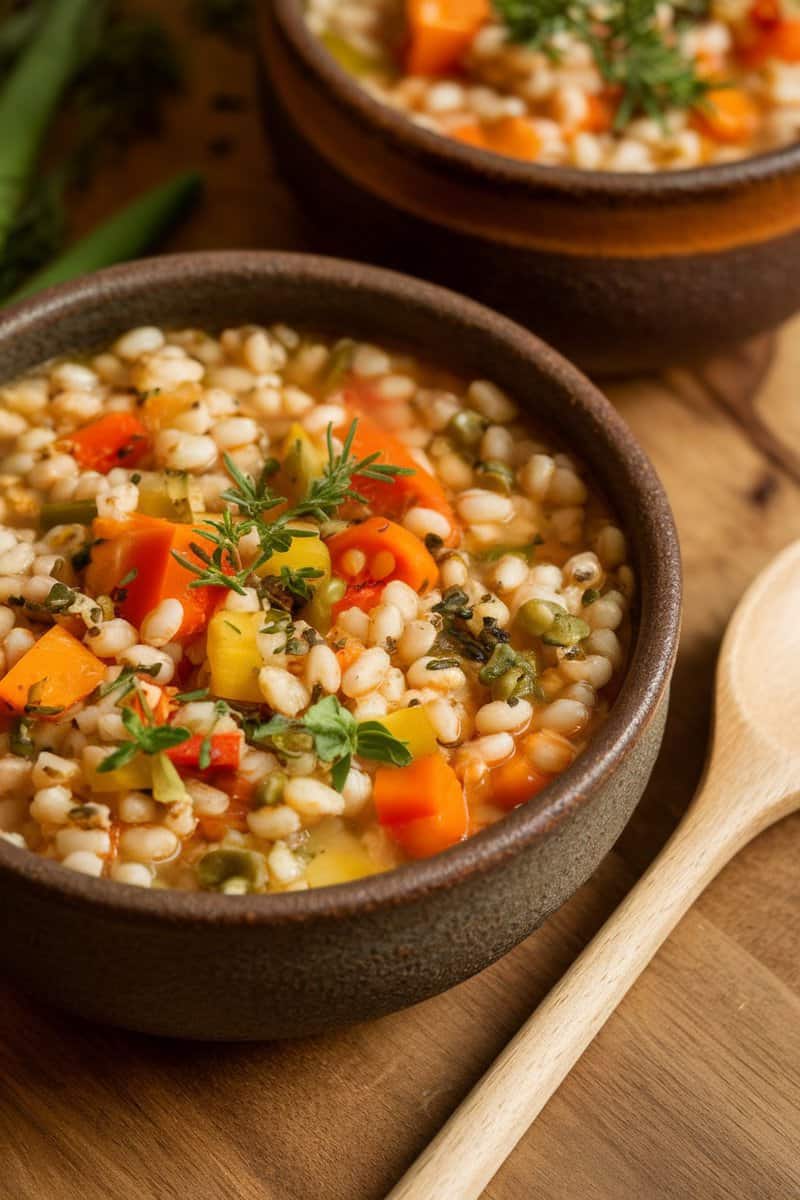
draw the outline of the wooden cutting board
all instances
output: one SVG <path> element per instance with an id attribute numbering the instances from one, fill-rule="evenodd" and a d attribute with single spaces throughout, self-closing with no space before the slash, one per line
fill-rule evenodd
<path id="1" fill-rule="evenodd" d="M 495 966 L 447 994 L 379 1022 L 297 1044 L 242 1046 L 175 1044 L 88 1026 L 4 988 L 0 993 L 0 1198 L 15 1200 L 379 1200 L 609 913 L 671 832 L 699 777 L 705 747 L 714 659 L 724 624 L 744 587 L 769 557 L 800 533 L 800 326 L 785 328 L 776 348 L 763 341 L 722 362 L 611 387 L 610 393 L 648 450 L 670 493 L 682 538 L 686 573 L 685 627 L 664 751 L 648 792 L 621 841 L 590 882 L 536 934 Z M 698 903 L 485 1193 L 499 1200 L 799 1200 L 800 1181 L 800 816 L 771 829 L 741 854 Z M 130 194 L 183 166 L 201 165 L 209 178 L 207 202 L 168 248 L 247 247 L 304 248 L 304 231 L 258 126 L 253 71 L 246 51 L 193 32 L 187 94 L 175 104 L 160 141 L 136 148 L 84 198 L 78 222 L 86 228 Z M 781 647 L 775 644 L 763 670 L 781 670 Z M 168 19 L 186 31 L 178 4 Z M 140 0 L 142 10 L 169 7 Z"/>

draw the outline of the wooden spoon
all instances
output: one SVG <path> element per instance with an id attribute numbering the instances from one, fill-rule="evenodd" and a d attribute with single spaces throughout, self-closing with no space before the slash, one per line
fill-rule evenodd
<path id="1" fill-rule="evenodd" d="M 707 766 L 700 787 L 676 832 L 628 896 L 485 1074 L 389 1196 L 388 1200 L 476 1200 L 678 922 L 711 880 L 742 847 L 771 824 L 800 806 L 800 541 L 786 548 L 755 580 L 740 603 L 725 634 L 717 669 L 714 726 Z"/>

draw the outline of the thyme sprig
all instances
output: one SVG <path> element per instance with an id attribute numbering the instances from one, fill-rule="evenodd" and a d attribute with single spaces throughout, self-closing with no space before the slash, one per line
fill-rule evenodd
<path id="1" fill-rule="evenodd" d="M 130 739 L 102 760 L 97 769 L 101 773 L 113 771 L 125 765 L 141 753 L 150 756 L 155 755 L 186 741 L 192 736 L 187 728 L 165 724 L 160 725 L 150 721 L 146 724 L 132 708 L 124 708 L 121 712 L 121 718 Z"/>
<path id="2" fill-rule="evenodd" d="M 711 85 L 698 74 L 694 61 L 681 47 L 680 32 L 683 19 L 700 17 L 708 5 L 702 0 L 678 7 L 678 19 L 674 28 L 665 27 L 658 19 L 658 0 L 606 0 L 601 4 L 586 0 L 495 0 L 495 6 L 508 31 L 511 40 L 542 51 L 555 60 L 560 57 L 559 35 L 570 34 L 587 45 L 606 84 L 621 94 L 614 124 L 615 129 L 623 128 L 632 117 L 643 114 L 663 123 L 666 112 L 672 108 L 686 109 L 701 103 Z"/>
<path id="3" fill-rule="evenodd" d="M 239 511 L 237 518 L 228 507 L 219 518 L 208 518 L 195 532 L 210 545 L 206 548 L 199 542 L 189 543 L 199 562 L 194 562 L 174 550 L 172 554 L 181 565 L 196 576 L 190 587 L 221 586 L 243 595 L 248 582 L 274 554 L 288 552 L 294 539 L 315 536 L 315 530 L 294 527 L 294 522 L 311 518 L 322 524 L 334 516 L 342 504 L 349 500 L 367 502 L 352 482 L 357 477 L 388 483 L 402 475 L 413 474 L 413 469 L 379 463 L 380 450 L 359 459 L 351 452 L 358 422 L 354 419 L 347 432 L 340 452 L 336 452 L 331 424 L 327 430 L 326 441 L 328 458 L 320 476 L 311 482 L 304 497 L 293 506 L 288 506 L 286 498 L 272 490 L 270 482 L 279 466 L 275 459 L 267 459 L 256 479 L 242 472 L 227 454 L 223 458 L 232 483 L 220 497 Z M 302 569 L 281 574 L 281 582 L 293 596 L 304 599 L 309 595 L 308 580 L 317 577 Z M 253 531 L 257 534 L 259 546 L 256 560 L 243 566 L 240 550 L 240 540 Z M 269 514 L 286 505 L 283 511 L 270 518 Z"/>

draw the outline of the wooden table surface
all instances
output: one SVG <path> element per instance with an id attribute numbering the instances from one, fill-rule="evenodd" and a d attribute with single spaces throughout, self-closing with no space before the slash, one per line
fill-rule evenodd
<path id="1" fill-rule="evenodd" d="M 341 1033 L 294 1044 L 240 1046 L 176 1044 L 89 1026 L 3 988 L 0 1033 L 0 1197 L 16 1200 L 379 1200 L 613 908 L 670 834 L 698 779 L 704 754 L 714 659 L 724 624 L 746 584 L 777 550 L 800 534 L 800 321 L 781 334 L 775 358 L 761 344 L 724 363 L 608 389 L 655 462 L 673 502 L 683 546 L 686 577 L 685 625 L 664 751 L 644 800 L 618 845 L 588 884 L 536 934 L 485 973 L 410 1011 Z M 495 1200 L 795 1200 L 800 1189 L 800 816 L 771 829 L 746 849 L 702 897 L 485 1193 Z M 196 33 L 189 45 L 188 93 L 174 104 L 161 141 L 134 148 L 118 169 L 104 173 L 80 206 L 79 222 L 86 227 L 128 195 L 182 166 L 201 165 L 209 178 L 206 202 L 168 247 L 304 247 L 306 236 L 258 126 L 253 71 L 246 51 Z M 776 645 L 764 671 L 780 669 L 781 647 Z M 754 402 L 748 382 L 767 372 Z"/>

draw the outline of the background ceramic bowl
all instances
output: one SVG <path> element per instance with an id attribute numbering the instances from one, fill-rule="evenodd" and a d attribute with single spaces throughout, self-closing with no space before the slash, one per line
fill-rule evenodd
<path id="1" fill-rule="evenodd" d="M 480 151 L 429 132 L 369 95 L 343 71 L 305 27 L 302 0 L 277 0 L 258 6 L 268 128 L 278 150 L 278 160 L 313 218 L 313 233 L 320 248 L 400 268 L 461 290 L 529 325 L 592 373 L 607 374 L 662 366 L 720 349 L 777 325 L 800 307 L 800 144 L 741 161 L 702 169 L 641 175 L 585 171 L 528 164 Z"/>
<path id="2" fill-rule="evenodd" d="M 399 343 L 469 376 L 491 377 L 589 466 L 626 528 L 640 591 L 631 666 L 609 719 L 577 762 L 527 806 L 440 856 L 357 882 L 294 894 L 240 897 L 146 890 L 77 874 L 0 840 L 0 910 L 8 914 L 3 941 L 4 967 L 22 987 L 84 1016 L 148 1032 L 194 1038 L 249 1039 L 303 1034 L 379 1015 L 425 998 L 484 968 L 532 931 L 585 880 L 614 842 L 642 794 L 661 740 L 678 634 L 680 599 L 680 556 L 669 506 L 654 472 L 623 422 L 589 382 L 539 340 L 506 320 L 460 297 L 414 280 L 358 265 L 300 256 L 229 252 L 159 258 L 106 271 L 43 295 L 0 316 L 0 380 L 12 378 L 48 357 L 98 347 L 133 325 L 150 324 L 220 328 L 250 321 L 275 321 Z"/>

